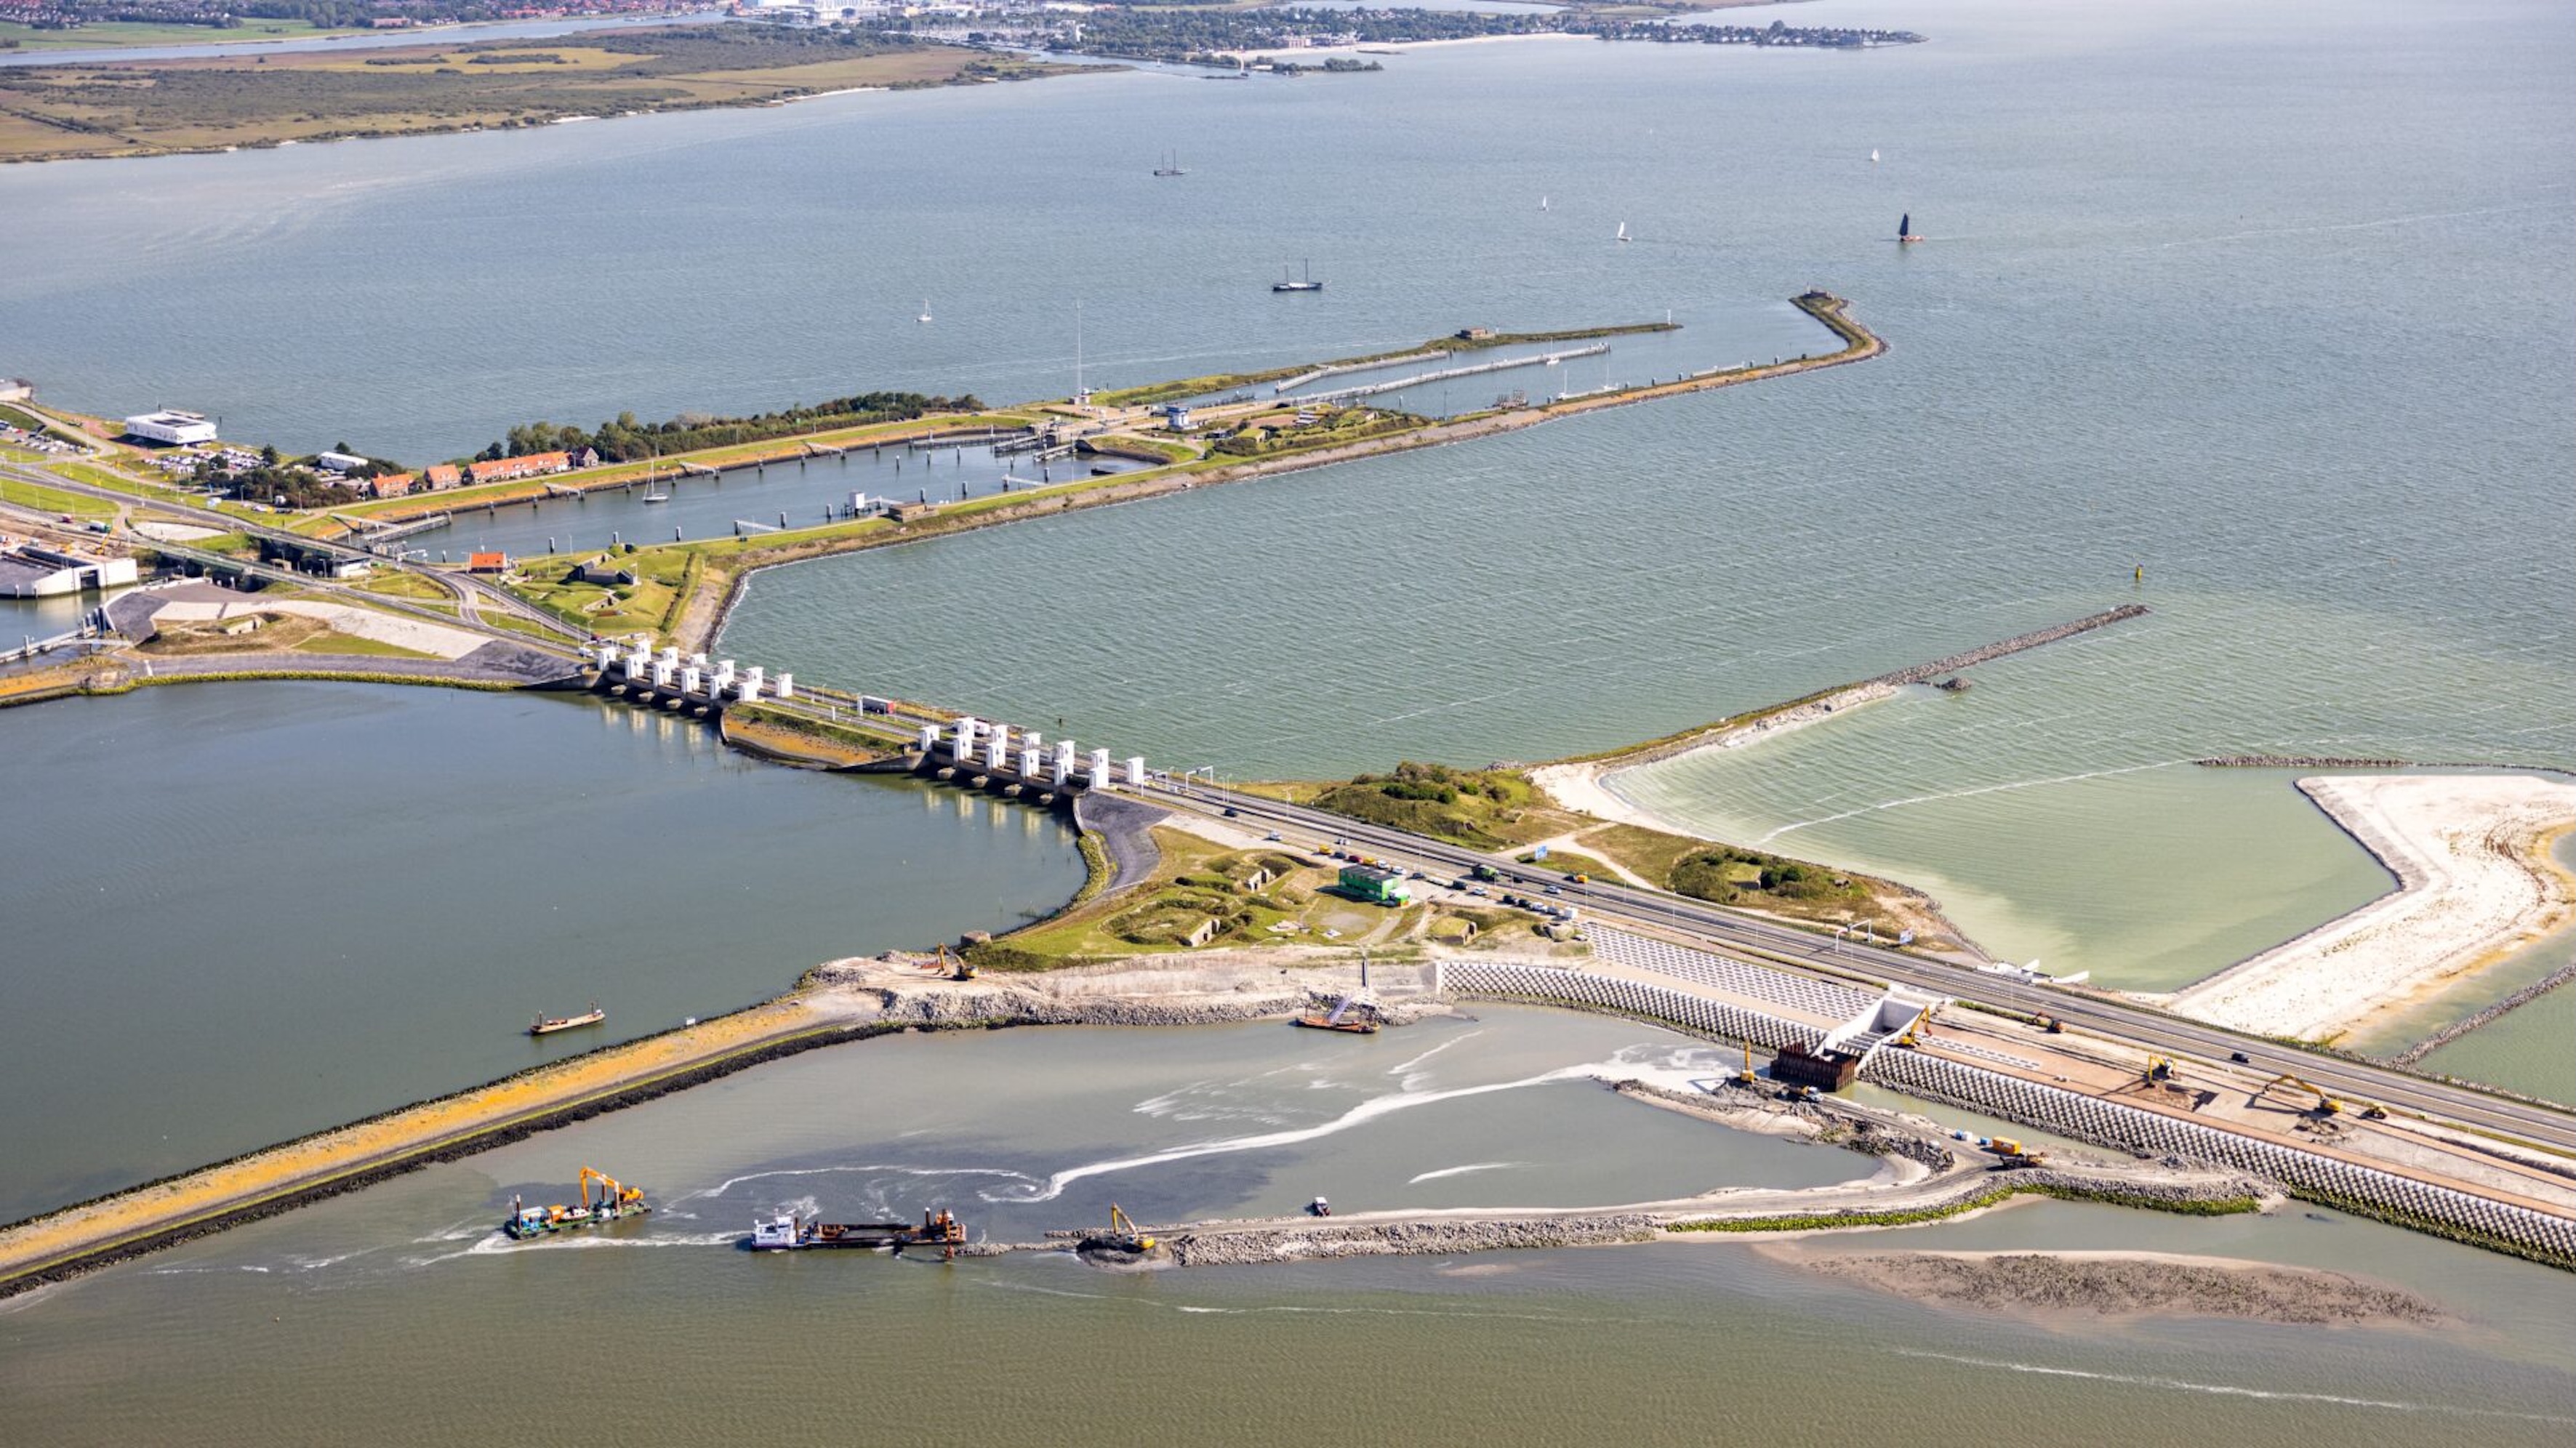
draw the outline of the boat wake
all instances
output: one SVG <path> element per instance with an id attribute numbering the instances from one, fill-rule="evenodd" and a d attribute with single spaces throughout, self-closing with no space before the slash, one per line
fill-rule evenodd
<path id="1" fill-rule="evenodd" d="M 1756 844 L 1767 844 L 1780 837 L 1813 826 L 1833 823 L 1864 815 L 1916 805 L 2081 782 L 2169 768 L 2192 763 L 2186 758 L 2145 764 L 2115 767 L 2060 776 L 2015 781 L 1898 798 L 1780 826 L 1761 836 Z"/>
<path id="2" fill-rule="evenodd" d="M 1517 1168 L 1528 1164 L 1516 1162 L 1488 1162 L 1446 1168 L 1423 1172 L 1410 1178 L 1406 1184 L 1410 1185 L 1496 1170 Z"/>
<path id="3" fill-rule="evenodd" d="M 2460 1405 L 2373 1399 L 2343 1395 L 2283 1390 L 2269 1390 L 2145 1375 L 2133 1375 L 1972 1357 L 1898 1347 L 1896 1355 L 1935 1360 L 2006 1372 L 2102 1381 L 2174 1391 L 2275 1401 L 2302 1402 L 2392 1411 L 2506 1419 L 2516 1421 L 2576 1425 L 2576 1418 Z"/>
<path id="4" fill-rule="evenodd" d="M 1031 1203 L 1055 1200 L 1073 1183 L 1092 1177 L 1128 1172 L 1185 1160 L 1298 1145 L 1346 1132 L 1393 1113 L 1454 1100 L 1568 1081 L 1637 1074 L 1626 1051 L 1611 1060 L 1564 1067 L 1513 1080 L 1430 1091 L 1400 1091 L 1364 1100 L 1333 1119 L 1314 1126 L 1216 1139 L 1135 1156 L 1089 1163 L 1053 1173 L 1043 1182 L 981 1193 L 985 1201 L 997 1203 Z M 1662 1048 L 1641 1048 L 1668 1055 Z"/>

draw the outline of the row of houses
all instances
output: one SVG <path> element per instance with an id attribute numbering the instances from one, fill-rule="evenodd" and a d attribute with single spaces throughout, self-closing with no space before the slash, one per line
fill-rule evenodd
<path id="1" fill-rule="evenodd" d="M 553 451 L 464 464 L 436 464 L 414 473 L 381 474 L 371 478 L 349 479 L 349 485 L 379 499 L 408 495 L 416 491 L 431 492 L 468 486 L 545 476 L 597 465 L 599 458 L 594 449 L 584 448 L 567 451 Z M 320 461 L 331 467 L 335 455 L 325 453 Z"/>

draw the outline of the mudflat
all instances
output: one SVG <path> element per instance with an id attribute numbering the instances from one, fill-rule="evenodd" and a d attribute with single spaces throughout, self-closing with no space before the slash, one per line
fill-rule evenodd
<path id="1" fill-rule="evenodd" d="M 2452 1320 L 2438 1306 L 2406 1290 L 2327 1271 L 2214 1257 L 2144 1252 L 1912 1252 L 1853 1254 L 1821 1252 L 1769 1244 L 1758 1251 L 1809 1271 L 1929 1303 L 1989 1312 L 2083 1315 L 2094 1317 L 2175 1316 L 2229 1317 L 2292 1325 L 2343 1326 L 2374 1325 L 2435 1326 Z"/>

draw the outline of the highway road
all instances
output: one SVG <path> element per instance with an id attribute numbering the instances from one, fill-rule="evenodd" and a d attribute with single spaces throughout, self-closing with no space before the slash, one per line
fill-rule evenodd
<path id="1" fill-rule="evenodd" d="M 2141 1005 L 2065 989 L 2031 985 L 1874 945 L 1840 941 L 1677 895 L 1600 880 L 1579 888 L 1577 900 L 1593 914 L 1617 923 L 1671 931 L 1776 963 L 1831 976 L 1898 983 L 2029 1014 L 2046 1014 L 2103 1035 L 2217 1063 L 2241 1050 L 2262 1075 L 2289 1071 L 2339 1096 L 2424 1115 L 2576 1154 L 2576 1114 L 2218 1028 Z M 1543 884 L 1554 876 L 1441 841 L 1251 794 L 1188 781 L 1184 787 L 1149 792 L 1161 804 L 1217 815 L 1230 807 L 1243 817 L 1312 837 L 1305 844 L 1343 838 L 1376 853 L 1455 876 L 1484 865 Z M 415 570 L 482 608 L 501 608 L 564 636 L 578 632 L 534 606 L 484 581 L 437 570 Z M 265 575 L 330 592 L 349 592 L 353 601 L 456 625 L 459 621 L 395 598 L 351 591 L 283 570 L 251 564 Z M 821 689 L 823 704 L 801 699 L 780 705 L 792 712 L 867 728 L 851 696 Z M 226 514 L 154 500 L 149 508 L 231 531 L 266 532 L 312 542 Z M 54 487 L 131 505 L 137 498 L 33 468 L 0 465 L 1 471 Z M 462 625 L 576 662 L 571 646 L 484 624 L 468 611 Z M 898 745 L 912 725 L 888 726 Z"/>
<path id="2" fill-rule="evenodd" d="M 2219 1064 L 2241 1050 L 2261 1075 L 2291 1072 L 2341 1097 L 2416 1113 L 2576 1155 L 2576 1114 L 2240 1034 L 2147 1007 L 2062 988 L 2038 986 L 1877 946 L 1846 942 L 1668 893 L 1597 881 L 1582 887 L 1576 899 L 1591 915 L 1619 924 L 1677 931 L 1716 946 L 1831 976 L 1897 983 L 2032 1015 L 2047 1015 L 2110 1037 Z M 1339 838 L 1376 855 L 1460 877 L 1481 864 L 1539 885 L 1559 882 L 1555 874 L 1426 837 L 1268 798 L 1194 783 L 1149 793 L 1159 803 L 1215 816 L 1230 808 L 1242 818 L 1296 833 L 1300 849 Z"/>

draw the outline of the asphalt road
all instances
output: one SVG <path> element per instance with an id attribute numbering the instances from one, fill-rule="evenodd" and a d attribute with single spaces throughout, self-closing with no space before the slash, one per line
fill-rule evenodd
<path id="1" fill-rule="evenodd" d="M 2036 986 L 1875 946 L 1843 942 L 1679 896 L 1597 881 L 1581 887 L 1565 886 L 1565 898 L 1611 923 L 1657 927 L 1827 974 L 1893 982 L 2029 1014 L 2044 1014 L 2112 1037 L 2215 1063 L 2241 1050 L 2261 1074 L 2292 1073 L 2343 1098 L 2434 1117 L 2576 1154 L 2576 1115 L 2420 1077 L 2406 1072 L 2297 1049 L 2145 1007 L 2060 988 Z M 1537 885 L 1559 882 L 1552 872 L 1502 863 L 1478 851 L 1313 809 L 1199 784 L 1188 789 L 1156 791 L 1160 802 L 1215 815 L 1230 807 L 1245 820 L 1297 831 L 1308 845 L 1342 838 L 1373 853 L 1455 876 L 1482 864 Z"/>
<path id="2" fill-rule="evenodd" d="M 1895 982 L 2030 1014 L 2043 1014 L 2172 1054 L 2219 1062 L 2240 1050 L 2263 1075 L 2288 1071 L 2337 1095 L 2509 1135 L 2576 1155 L 2576 1114 L 2239 1034 L 2149 1008 L 2061 989 L 2034 986 L 1865 944 L 1842 942 L 1667 893 L 1599 880 L 1579 888 L 1574 898 L 1591 913 L 1619 923 L 1666 929 L 1826 974 Z M 1497 861 L 1474 850 L 1312 809 L 1198 784 L 1189 789 L 1159 792 L 1160 802 L 1213 814 L 1230 807 L 1242 816 L 1325 839 L 1342 838 L 1386 855 L 1458 875 Z M 480 580 L 431 572 L 443 585 L 561 632 L 570 632 L 558 619 Z M 136 499 L 44 471 L 6 466 L 1 470 L 50 486 L 128 504 Z M 155 502 L 150 507 L 235 531 L 264 531 L 232 515 Z M 536 652 L 571 657 L 571 648 L 480 625 L 480 629 Z M 370 606 L 431 615 L 390 597 L 364 595 Z M 784 705 L 792 712 L 820 716 L 828 712 L 800 699 Z M 1550 884 L 1547 873 L 1505 866 L 1503 872 Z M 278 576 L 310 587 L 317 581 L 280 571 Z"/>

